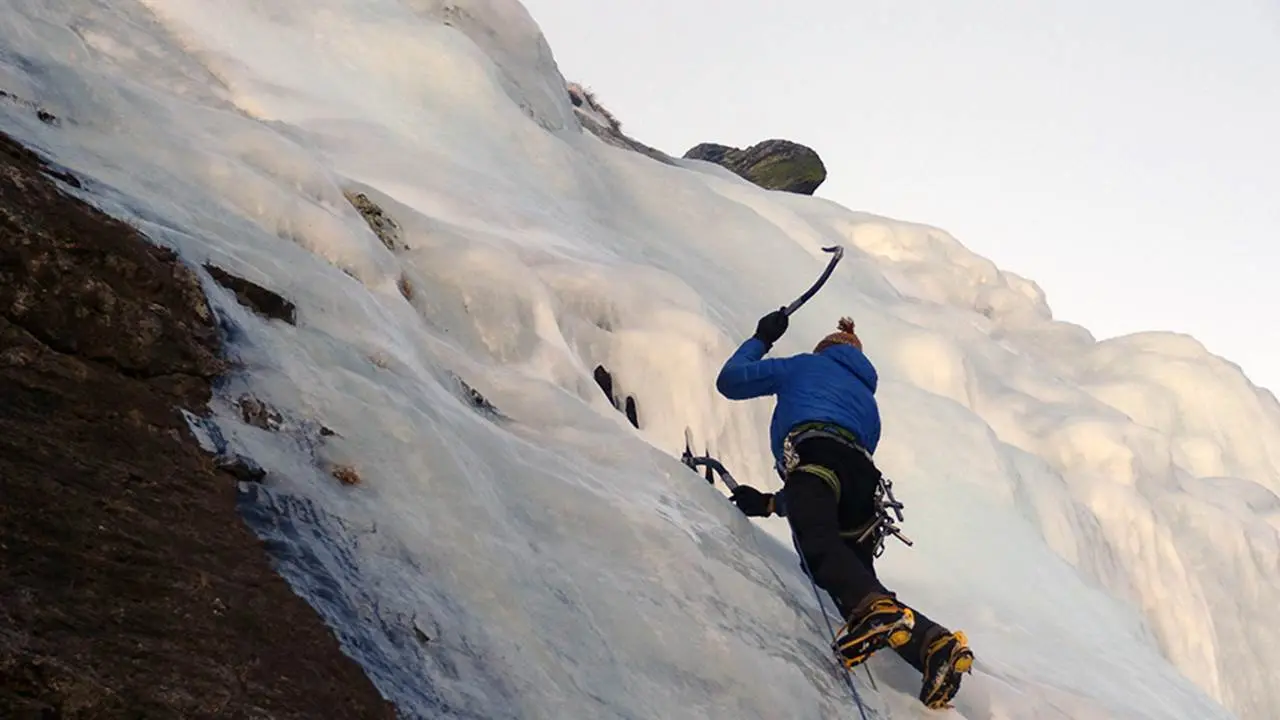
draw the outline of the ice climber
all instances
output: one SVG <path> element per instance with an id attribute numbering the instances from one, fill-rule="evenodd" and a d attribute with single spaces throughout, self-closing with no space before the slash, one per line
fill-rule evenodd
<path id="1" fill-rule="evenodd" d="M 719 392 L 733 401 L 775 394 L 776 398 L 770 429 L 771 449 L 785 484 L 778 493 L 764 493 L 747 485 L 737 486 L 731 500 L 748 516 L 780 515 L 788 519 L 806 567 L 815 582 L 831 596 L 845 621 L 831 645 L 844 667 L 853 668 L 881 648 L 890 647 L 922 674 L 921 701 L 930 708 L 944 708 L 957 693 L 963 673 L 970 671 L 974 657 L 963 632 L 952 632 L 904 604 L 878 581 L 873 564 L 875 539 L 857 540 L 876 520 L 879 511 L 874 497 L 882 476 L 872 458 L 881 435 L 880 417 L 875 393 L 879 378 L 848 318 L 841 318 L 836 332 L 824 337 L 811 352 L 777 359 L 762 359 L 788 328 L 788 315 L 781 309 L 760 318 L 755 334 L 741 345 L 720 370 L 716 385 Z"/>

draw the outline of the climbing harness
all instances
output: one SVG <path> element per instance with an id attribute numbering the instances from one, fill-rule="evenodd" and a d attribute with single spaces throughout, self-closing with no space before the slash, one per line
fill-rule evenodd
<path id="1" fill-rule="evenodd" d="M 831 469 L 812 464 L 800 465 L 796 448 L 803 440 L 820 437 L 833 440 L 860 453 L 870 461 L 873 457 L 861 444 L 856 436 L 844 429 L 827 423 L 815 422 L 798 425 L 783 439 L 783 460 L 774 468 L 785 483 L 787 475 L 801 470 L 822 479 L 831 486 L 838 500 L 841 493 L 839 479 Z M 858 527 L 841 533 L 841 537 L 853 537 L 861 544 L 869 541 L 872 545 L 872 557 L 880 557 L 884 551 L 885 539 L 892 534 L 909 547 L 915 544 L 901 532 L 896 523 L 904 521 L 904 504 L 896 499 L 892 490 L 892 481 L 881 472 L 872 500 L 876 511 L 872 519 Z"/>

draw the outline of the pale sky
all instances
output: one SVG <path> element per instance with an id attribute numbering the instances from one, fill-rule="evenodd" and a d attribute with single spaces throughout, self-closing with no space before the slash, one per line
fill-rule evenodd
<path id="1" fill-rule="evenodd" d="M 1056 317 L 1083 325 L 1101 339 L 1142 329 L 1187 332 L 1243 369 L 1252 381 L 1280 393 L 1280 0 L 1057 0 L 593 0 L 522 0 L 544 31 L 565 77 L 591 88 L 632 137 L 677 156 L 704 140 L 742 147 L 775 136 L 801 142 L 820 152 L 829 177 L 816 194 L 851 208 L 942 227 L 975 252 L 1042 285 Z"/>

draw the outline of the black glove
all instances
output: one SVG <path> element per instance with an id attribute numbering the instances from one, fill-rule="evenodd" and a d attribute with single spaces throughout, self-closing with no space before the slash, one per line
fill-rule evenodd
<path id="1" fill-rule="evenodd" d="M 732 490 L 731 500 L 745 515 L 750 516 L 764 517 L 773 513 L 773 493 L 763 493 L 750 486 L 744 485 L 739 485 Z"/>
<path id="2" fill-rule="evenodd" d="M 766 346 L 771 347 L 787 330 L 789 323 L 789 319 L 783 307 L 762 317 L 758 322 L 754 337 L 762 341 Z"/>

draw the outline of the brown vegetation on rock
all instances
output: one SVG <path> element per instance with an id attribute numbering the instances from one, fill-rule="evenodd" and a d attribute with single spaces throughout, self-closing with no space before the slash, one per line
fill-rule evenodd
<path id="1" fill-rule="evenodd" d="M 331 471 L 331 475 L 345 485 L 359 485 L 362 481 L 360 476 L 354 468 L 347 466 L 336 466 Z"/>

